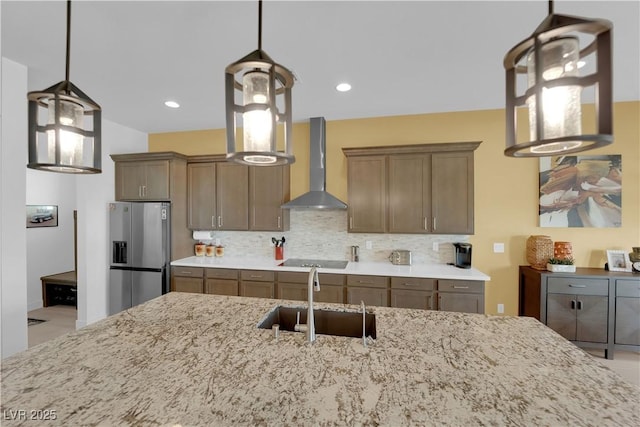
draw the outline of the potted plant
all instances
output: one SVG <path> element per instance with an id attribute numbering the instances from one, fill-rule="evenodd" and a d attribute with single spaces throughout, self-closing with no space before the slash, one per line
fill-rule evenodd
<path id="1" fill-rule="evenodd" d="M 548 259 L 547 266 L 547 270 L 553 272 L 576 272 L 576 267 L 574 264 L 574 259 L 570 257 L 562 258 L 555 258 L 553 257 Z"/>

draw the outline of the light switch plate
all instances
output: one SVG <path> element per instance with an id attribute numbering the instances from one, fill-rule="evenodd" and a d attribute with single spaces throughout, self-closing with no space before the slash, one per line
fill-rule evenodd
<path id="1" fill-rule="evenodd" d="M 504 243 L 494 243 L 493 246 L 493 252 L 496 253 L 503 253 L 505 252 L 505 248 Z"/>
<path id="2" fill-rule="evenodd" d="M 439 243 L 437 242 L 433 242 L 432 246 L 432 250 L 436 252 L 440 251 L 439 250 Z"/>
<path id="3" fill-rule="evenodd" d="M 372 249 L 372 241 L 366 241 L 365 244 L 366 249 Z"/>

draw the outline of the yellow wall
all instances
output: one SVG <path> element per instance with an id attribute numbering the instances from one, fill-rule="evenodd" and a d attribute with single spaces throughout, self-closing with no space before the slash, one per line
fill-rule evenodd
<path id="1" fill-rule="evenodd" d="M 350 147 L 413 144 L 434 142 L 483 141 L 475 153 L 475 233 L 470 240 L 474 244 L 473 266 L 491 276 L 486 293 L 486 313 L 496 313 L 497 303 L 505 303 L 505 314 L 517 315 L 518 306 L 518 266 L 525 264 L 525 241 L 531 234 L 548 234 L 555 241 L 572 241 L 576 264 L 581 267 L 602 267 L 606 261 L 605 249 L 621 249 L 631 252 L 631 246 L 640 246 L 640 101 L 614 104 L 614 144 L 588 153 L 590 154 L 621 154 L 623 171 L 623 226 L 618 228 L 538 228 L 538 159 L 511 158 L 503 155 L 505 144 L 505 129 L 504 110 L 490 110 L 373 118 L 327 122 L 327 190 L 342 200 L 347 200 L 346 160 L 340 148 Z M 175 151 L 189 155 L 225 153 L 225 130 L 200 131 L 153 134 L 149 135 L 149 151 Z M 309 183 L 308 170 L 308 156 L 309 131 L 308 123 L 296 123 L 294 127 L 293 143 L 296 162 L 291 169 L 291 197 L 295 197 L 307 191 Z M 494 242 L 505 242 L 505 253 L 496 254 L 492 252 Z M 593 122 L 593 116 L 588 114 L 583 120 Z"/>

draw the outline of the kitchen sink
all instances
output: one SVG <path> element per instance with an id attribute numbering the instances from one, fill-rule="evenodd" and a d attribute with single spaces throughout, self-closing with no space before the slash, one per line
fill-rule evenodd
<path id="1" fill-rule="evenodd" d="M 348 264 L 348 261 L 342 260 L 332 260 L 310 259 L 306 259 L 290 258 L 279 264 L 280 266 L 293 267 L 311 267 L 324 268 L 341 269 L 345 269 Z"/>
<path id="2" fill-rule="evenodd" d="M 362 338 L 363 334 L 363 317 L 361 312 L 349 312 L 321 309 L 315 309 L 314 314 L 315 328 L 316 334 L 327 335 Z M 265 318 L 258 324 L 258 328 L 265 329 L 271 329 L 273 325 L 278 324 L 281 331 L 293 331 L 297 321 L 297 313 L 300 313 L 300 323 L 305 325 L 307 318 L 307 307 L 299 307 L 277 306 L 269 312 Z M 376 333 L 375 314 L 371 313 L 365 313 L 365 336 L 375 339 Z"/>

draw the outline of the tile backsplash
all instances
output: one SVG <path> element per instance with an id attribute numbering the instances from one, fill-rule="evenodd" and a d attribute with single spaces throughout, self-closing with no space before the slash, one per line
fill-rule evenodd
<path id="1" fill-rule="evenodd" d="M 404 249 L 412 251 L 412 264 L 445 264 L 453 261 L 453 242 L 468 242 L 468 235 L 443 235 L 352 233 L 347 233 L 347 211 L 335 210 L 290 210 L 290 230 L 283 233 L 246 231 L 214 231 L 214 238 L 219 239 L 221 244 L 225 246 L 225 256 L 255 256 L 264 257 L 273 256 L 274 250 L 271 237 L 279 239 L 284 236 L 286 240 L 284 247 L 284 258 L 343 259 L 349 260 L 351 245 L 360 246 L 360 261 L 387 261 L 392 249 Z M 433 251 L 434 243 L 438 243 L 439 251 Z M 371 250 L 366 247 L 366 242 L 371 242 Z"/>

